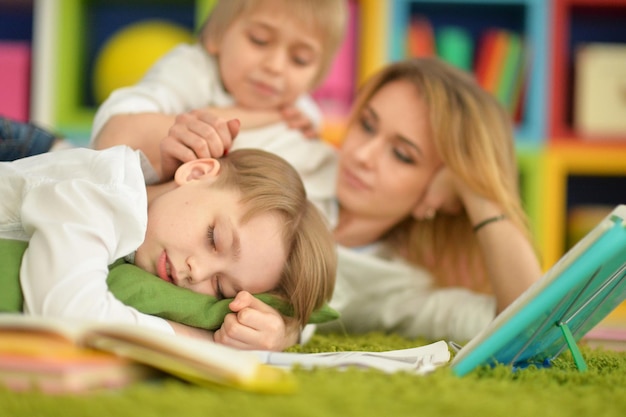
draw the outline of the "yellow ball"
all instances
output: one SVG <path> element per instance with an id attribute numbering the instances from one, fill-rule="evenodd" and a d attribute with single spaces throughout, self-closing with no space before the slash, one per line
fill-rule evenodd
<path id="1" fill-rule="evenodd" d="M 192 43 L 194 39 L 192 32 L 186 28 L 166 21 L 156 20 L 148 20 L 131 24 L 116 32 L 103 46 L 95 61 L 93 82 L 95 99 L 99 105 L 115 90 L 121 87 L 133 85 L 140 80 L 148 69 L 161 57 L 175 46 L 181 43 Z"/>

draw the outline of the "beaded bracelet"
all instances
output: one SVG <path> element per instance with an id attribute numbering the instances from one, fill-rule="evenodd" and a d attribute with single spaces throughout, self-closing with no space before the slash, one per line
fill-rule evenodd
<path id="1" fill-rule="evenodd" d="M 494 216 L 486 219 L 473 226 L 473 232 L 475 233 L 485 226 L 491 223 L 499 221 L 506 219 L 506 215 L 504 214 L 499 214 L 501 215 Z"/>

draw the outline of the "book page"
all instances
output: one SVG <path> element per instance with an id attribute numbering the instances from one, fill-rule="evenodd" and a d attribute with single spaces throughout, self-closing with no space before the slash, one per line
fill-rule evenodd
<path id="1" fill-rule="evenodd" d="M 420 375 L 425 374 L 448 362 L 450 358 L 450 352 L 445 341 L 439 341 L 429 345 L 413 348 L 380 352 L 355 351 L 314 353 L 297 353 L 262 351 L 252 351 L 263 363 L 282 368 L 290 368 L 294 366 L 300 366 L 306 369 L 318 367 L 331 367 L 336 368 L 355 367 L 375 369 L 388 373 L 392 373 L 401 371 L 414 373 Z"/>

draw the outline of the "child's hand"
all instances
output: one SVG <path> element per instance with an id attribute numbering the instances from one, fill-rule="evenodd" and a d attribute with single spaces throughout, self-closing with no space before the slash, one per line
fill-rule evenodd
<path id="1" fill-rule="evenodd" d="M 281 111 L 284 120 L 290 128 L 300 130 L 304 135 L 306 137 L 310 139 L 319 138 L 319 133 L 316 128 L 312 121 L 301 111 L 293 105 L 284 107 Z"/>
<path id="2" fill-rule="evenodd" d="M 172 178 L 177 168 L 183 163 L 200 158 L 219 158 L 230 148 L 234 139 L 239 132 L 240 122 L 235 119 L 228 120 L 219 117 L 207 110 L 202 109 L 180 114 L 176 117 L 174 125 L 169 129 L 168 134 L 160 143 L 161 157 L 161 180 L 164 181 Z"/>
<path id="3" fill-rule="evenodd" d="M 227 315 L 221 328 L 215 332 L 214 337 L 215 342 L 241 349 L 257 349 L 264 350 L 281 351 L 297 342 L 299 332 L 296 326 L 288 325 L 278 311 L 254 297 L 249 292 L 241 291 L 229 305 L 230 309 L 235 312 Z"/>

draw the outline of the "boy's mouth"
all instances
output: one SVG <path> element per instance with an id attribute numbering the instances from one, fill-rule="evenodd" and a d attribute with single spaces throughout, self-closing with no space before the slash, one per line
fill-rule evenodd
<path id="1" fill-rule="evenodd" d="M 157 275 L 163 280 L 170 283 L 174 283 L 174 280 L 171 274 L 171 264 L 167 255 L 165 249 L 160 256 L 158 261 L 157 268 Z"/>

